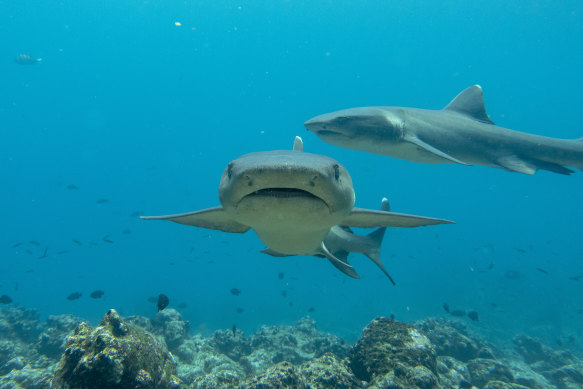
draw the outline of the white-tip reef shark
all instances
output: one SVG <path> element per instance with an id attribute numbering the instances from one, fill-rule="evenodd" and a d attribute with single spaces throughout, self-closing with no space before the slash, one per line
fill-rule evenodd
<path id="1" fill-rule="evenodd" d="M 302 138 L 296 137 L 293 150 L 277 150 L 251 153 L 243 155 L 228 164 L 222 175 L 219 187 L 219 199 L 221 206 L 180 214 L 160 216 L 142 216 L 142 219 L 167 220 L 182 224 L 233 233 L 245 233 L 251 228 L 270 250 L 281 255 L 322 255 L 344 273 L 354 278 L 360 277 L 350 264 L 333 255 L 324 242 L 333 227 L 340 226 L 368 228 L 385 227 L 414 227 L 441 224 L 452 224 L 449 220 L 358 208 L 354 207 L 355 195 L 351 178 L 347 170 L 337 161 L 326 156 L 303 152 Z"/>
<path id="2" fill-rule="evenodd" d="M 389 156 L 415 162 L 433 164 L 456 163 L 466 165 L 482 165 L 527 174 L 533 174 L 540 169 L 566 175 L 575 172 L 567 167 L 573 167 L 583 171 L 583 138 L 570 140 L 547 137 L 516 131 L 497 126 L 490 120 L 484 105 L 482 88 L 477 84 L 464 90 L 444 108 L 440 110 L 431 110 L 401 107 L 367 107 L 347 109 L 317 116 L 305 122 L 305 127 L 327 143 L 346 148 Z"/>

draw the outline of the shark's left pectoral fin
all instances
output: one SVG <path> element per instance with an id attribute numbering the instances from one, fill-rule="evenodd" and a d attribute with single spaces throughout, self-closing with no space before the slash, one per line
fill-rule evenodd
<path id="1" fill-rule="evenodd" d="M 413 134 L 407 134 L 404 138 L 405 141 L 413 144 L 422 149 L 435 155 L 451 162 L 460 164 L 465 165 L 470 165 L 444 152 L 425 142 Z"/>
<path id="2" fill-rule="evenodd" d="M 248 231 L 250 227 L 239 223 L 232 219 L 230 215 L 226 213 L 222 207 L 215 207 L 193 212 L 179 214 L 158 216 L 141 216 L 141 219 L 150 220 L 167 220 L 182 224 L 198 227 L 233 233 L 244 233 Z"/>
<path id="3" fill-rule="evenodd" d="M 345 262 L 336 257 L 332 254 L 329 251 L 325 246 L 324 243 L 322 243 L 317 253 L 325 257 L 338 269 L 347 275 L 351 277 L 356 279 L 360 279 L 360 277 L 353 267 L 347 262 Z"/>
<path id="4" fill-rule="evenodd" d="M 285 254 L 281 253 L 269 248 L 267 248 L 262 250 L 259 252 L 275 257 L 284 257 L 293 256 L 295 255 L 289 254 Z"/>
<path id="5" fill-rule="evenodd" d="M 340 225 L 363 228 L 390 227 L 415 227 L 442 224 L 453 224 L 454 222 L 448 220 L 405 214 L 358 208 L 354 208 L 346 218 L 341 221 Z"/>

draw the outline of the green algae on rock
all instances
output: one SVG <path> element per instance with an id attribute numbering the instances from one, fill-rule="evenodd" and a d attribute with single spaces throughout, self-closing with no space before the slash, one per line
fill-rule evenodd
<path id="1" fill-rule="evenodd" d="M 100 325 L 94 329 L 85 323 L 80 324 L 75 330 L 74 334 L 67 339 L 66 348 L 54 376 L 53 387 L 58 388 L 110 388 L 114 389 L 137 388 L 179 388 L 180 380 L 175 376 L 176 368 L 173 358 L 164 344 L 151 334 L 138 327 L 125 324 L 115 310 L 111 309 L 106 314 L 101 321 Z"/>
<path id="2" fill-rule="evenodd" d="M 392 374 L 408 381 L 420 380 L 435 383 L 428 386 L 433 388 L 437 383 L 437 364 L 436 355 L 432 345 L 427 337 L 416 328 L 411 325 L 403 323 L 384 317 L 380 317 L 373 320 L 363 331 L 363 336 L 355 345 L 349 354 L 350 366 L 356 377 L 364 381 L 371 381 L 379 379 L 388 374 Z M 410 386 L 415 387 L 415 383 L 411 382 Z M 433 377 L 428 379 L 428 375 Z"/>

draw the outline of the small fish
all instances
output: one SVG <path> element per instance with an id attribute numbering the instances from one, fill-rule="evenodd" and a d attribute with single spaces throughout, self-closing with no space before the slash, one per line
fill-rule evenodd
<path id="1" fill-rule="evenodd" d="M 57 251 L 57 255 L 61 255 L 65 254 L 69 252 L 68 250 L 62 250 L 58 252 Z"/>
<path id="2" fill-rule="evenodd" d="M 79 186 L 73 184 L 69 184 L 66 188 L 69 190 L 76 190 L 80 189 Z"/>
<path id="3" fill-rule="evenodd" d="M 8 304 L 12 303 L 13 300 L 8 296 L 7 295 L 3 295 L 1 296 L 0 297 L 0 303 L 3 304 Z"/>
<path id="4" fill-rule="evenodd" d="M 76 239 L 72 239 L 74 243 L 80 246 L 84 245 L 83 244 L 82 242 Z"/>
<path id="5" fill-rule="evenodd" d="M 47 256 L 48 248 L 49 247 L 45 248 L 43 254 L 37 258 L 41 259 L 46 258 Z"/>
<path id="6" fill-rule="evenodd" d="M 490 263 L 488 267 L 488 270 L 492 270 L 494 267 L 494 263 Z"/>
<path id="7" fill-rule="evenodd" d="M 287 291 L 283 290 L 281 292 L 282 297 L 284 297 L 284 299 L 287 295 Z"/>
<path id="8" fill-rule="evenodd" d="M 450 313 L 450 308 L 448 303 L 444 303 L 443 306 L 444 310 L 448 313 Z"/>
<path id="9" fill-rule="evenodd" d="M 31 273 L 35 271 L 32 269 L 28 269 L 24 272 L 29 273 Z"/>
<path id="10" fill-rule="evenodd" d="M 394 313 L 392 311 L 390 314 L 390 318 L 391 320 L 395 320 L 395 316 L 396 317 Z"/>
<path id="11" fill-rule="evenodd" d="M 39 242 L 34 240 L 30 240 L 29 243 L 36 246 L 40 246 L 40 243 Z"/>
<path id="12" fill-rule="evenodd" d="M 243 313 L 244 311 L 244 309 L 240 307 L 239 307 L 236 309 L 237 313 Z"/>
<path id="13" fill-rule="evenodd" d="M 23 242 L 19 242 L 14 244 L 13 243 L 12 248 L 16 248 L 22 245 L 23 244 L 25 243 Z"/>
<path id="14" fill-rule="evenodd" d="M 82 293 L 78 292 L 73 292 L 67 296 L 67 299 L 71 301 L 79 299 L 82 295 Z"/>
<path id="15" fill-rule="evenodd" d="M 129 229 L 124 229 L 122 232 L 122 233 L 128 235 L 126 234 L 131 234 L 131 230 Z"/>
<path id="16" fill-rule="evenodd" d="M 233 335 L 235 335 L 237 331 L 237 328 L 235 324 L 233 324 L 232 329 Z"/>
<path id="17" fill-rule="evenodd" d="M 479 317 L 477 312 L 476 311 L 472 311 L 467 314 L 468 318 L 475 322 L 479 321 Z"/>
<path id="18" fill-rule="evenodd" d="M 540 268 L 537 267 L 536 270 L 542 273 L 547 274 L 548 274 L 548 271 L 544 269 Z"/>
<path id="19" fill-rule="evenodd" d="M 278 279 L 282 280 L 284 277 L 284 273 L 282 272 L 281 271 L 278 275 Z"/>
<path id="20" fill-rule="evenodd" d="M 98 299 L 102 297 L 104 295 L 104 291 L 100 290 L 94 290 L 90 295 L 90 297 L 94 299 Z"/>
<path id="21" fill-rule="evenodd" d="M 517 252 L 522 253 L 526 253 L 527 251 L 525 249 L 519 248 L 514 248 Z"/>
<path id="22" fill-rule="evenodd" d="M 165 309 L 169 304 L 169 299 L 166 295 L 162 294 L 161 293 L 158 297 L 157 304 L 158 312 L 159 312 Z"/>
<path id="23" fill-rule="evenodd" d="M 113 241 L 109 239 L 109 235 L 105 235 L 102 239 L 102 241 L 107 242 L 105 243 L 110 243 L 110 244 L 114 243 Z"/>
<path id="24" fill-rule="evenodd" d="M 178 303 L 178 308 L 183 309 L 187 307 L 187 304 L 183 302 L 179 304 Z"/>
<path id="25" fill-rule="evenodd" d="M 462 317 L 466 315 L 466 312 L 463 310 L 453 310 L 451 313 L 451 315 L 458 317 Z"/>
<path id="26" fill-rule="evenodd" d="M 312 313 L 315 312 L 315 308 L 314 307 L 310 307 L 308 310 L 308 312 Z"/>
<path id="27" fill-rule="evenodd" d="M 98 204 L 104 204 L 109 202 L 109 200 L 107 199 L 102 198 L 104 199 L 99 199 L 95 202 Z"/>
<path id="28" fill-rule="evenodd" d="M 241 294 L 241 290 L 237 288 L 232 288 L 230 291 L 231 294 L 235 296 L 239 296 Z"/>
<path id="29" fill-rule="evenodd" d="M 583 275 L 579 275 L 575 276 L 569 277 L 570 280 L 578 281 L 583 278 Z"/>
<path id="30" fill-rule="evenodd" d="M 20 65 L 31 65 L 42 61 L 42 58 L 33 58 L 32 56 L 22 53 L 24 54 L 19 54 L 14 58 L 14 62 L 15 62 Z"/>

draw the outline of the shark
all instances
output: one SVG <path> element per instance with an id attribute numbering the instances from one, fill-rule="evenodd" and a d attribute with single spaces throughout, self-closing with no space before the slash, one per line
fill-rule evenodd
<path id="1" fill-rule="evenodd" d="M 350 253 L 360 253 L 368 257 L 387 277 L 392 284 L 397 285 L 384 266 L 380 258 L 381 246 L 387 227 L 381 227 L 366 235 L 359 235 L 354 232 L 348 226 L 333 226 L 328 233 L 324 240 L 324 244 L 330 253 L 342 261 L 348 263 L 348 257 Z M 390 212 L 390 205 L 387 198 L 383 198 L 381 202 L 381 210 Z M 287 256 L 270 249 L 265 249 L 260 252 L 271 255 L 276 257 Z M 315 256 L 321 257 L 320 254 Z"/>
<path id="2" fill-rule="evenodd" d="M 512 130 L 495 125 L 486 112 L 482 87 L 474 85 L 460 92 L 444 109 L 436 110 L 402 107 L 371 107 L 351 108 L 317 116 L 305 122 L 304 126 L 327 143 L 345 148 L 389 156 L 415 162 L 431 164 L 455 163 L 465 165 L 481 165 L 531 175 L 542 169 L 567 176 L 575 171 L 568 167 L 583 170 L 583 139 L 558 139 Z"/>
<path id="3" fill-rule="evenodd" d="M 244 233 L 252 229 L 269 250 L 282 256 L 294 255 L 321 256 L 327 259 L 337 268 L 350 277 L 361 278 L 348 262 L 334 255 L 326 245 L 325 241 L 333 227 L 338 226 L 366 228 L 389 227 L 415 227 L 454 223 L 450 220 L 355 207 L 355 194 L 351 177 L 346 168 L 334 159 L 323 155 L 304 152 L 303 140 L 296 136 L 292 150 L 278 150 L 247 153 L 230 162 L 224 170 L 219 183 L 219 196 L 220 206 L 185 213 L 157 216 L 140 216 L 147 220 L 164 220 L 186 225 L 232 233 Z"/>

